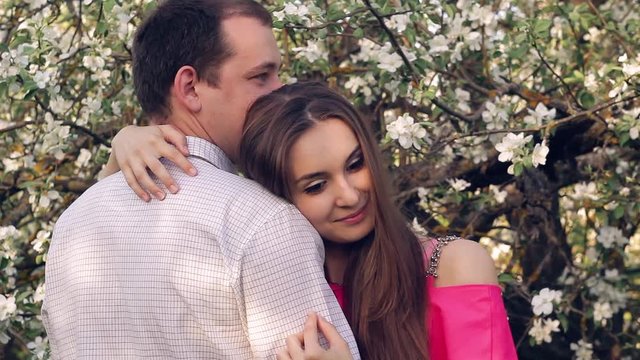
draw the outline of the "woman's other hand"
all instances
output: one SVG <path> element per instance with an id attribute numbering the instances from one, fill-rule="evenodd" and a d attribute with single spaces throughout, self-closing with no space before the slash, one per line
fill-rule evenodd
<path id="1" fill-rule="evenodd" d="M 180 189 L 165 167 L 160 161 L 160 158 L 165 158 L 172 162 L 186 173 L 192 176 L 197 175 L 197 170 L 186 158 L 189 154 L 185 135 L 171 125 L 155 125 L 142 127 L 131 125 L 122 129 L 117 133 L 112 142 L 112 153 L 102 175 L 107 176 L 121 170 L 128 184 L 139 197 L 145 201 L 151 200 L 150 193 L 159 200 L 163 200 L 166 194 L 164 190 L 153 181 L 148 171 L 154 174 L 171 193 L 177 193 Z"/>
<path id="2" fill-rule="evenodd" d="M 276 360 L 352 360 L 351 352 L 347 343 L 341 336 L 335 327 L 320 316 L 313 312 L 309 314 L 304 326 L 303 332 L 291 335 L 286 340 L 286 348 L 279 351 L 277 355 Z M 322 332 L 329 344 L 329 349 L 324 349 L 320 344 L 318 336 L 318 331 Z"/>

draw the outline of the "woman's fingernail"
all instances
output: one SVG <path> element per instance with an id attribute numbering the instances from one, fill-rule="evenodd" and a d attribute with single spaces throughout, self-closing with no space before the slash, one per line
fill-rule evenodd
<path id="1" fill-rule="evenodd" d="M 179 188 L 175 185 L 171 185 L 170 184 L 169 189 L 172 194 L 176 194 L 179 190 Z"/>
<path id="2" fill-rule="evenodd" d="M 197 171 L 196 169 L 192 167 L 191 169 L 190 167 L 188 171 L 189 175 L 193 176 L 196 176 L 197 175 Z"/>
<path id="3" fill-rule="evenodd" d="M 159 191 L 155 193 L 156 198 L 159 200 L 163 200 L 165 198 L 165 194 L 162 192 Z"/>

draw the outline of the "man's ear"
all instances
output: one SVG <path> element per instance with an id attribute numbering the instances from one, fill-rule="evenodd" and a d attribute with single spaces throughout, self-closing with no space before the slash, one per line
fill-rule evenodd
<path id="1" fill-rule="evenodd" d="M 198 81 L 198 75 L 196 70 L 191 66 L 182 66 L 178 71 L 174 79 L 174 83 L 172 88 L 172 92 L 176 101 L 186 107 L 190 112 L 195 113 L 200 112 L 202 105 L 195 88 Z"/>

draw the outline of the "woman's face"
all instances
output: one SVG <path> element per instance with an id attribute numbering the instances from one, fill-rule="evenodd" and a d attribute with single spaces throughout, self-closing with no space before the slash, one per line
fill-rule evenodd
<path id="1" fill-rule="evenodd" d="M 348 125 L 340 119 L 332 118 L 318 122 L 313 128 L 304 133 L 294 144 L 289 155 L 290 168 L 292 177 L 290 186 L 293 202 L 325 240 L 340 243 L 350 243 L 360 240 L 373 230 L 375 219 L 375 210 L 371 176 L 356 136 Z"/>

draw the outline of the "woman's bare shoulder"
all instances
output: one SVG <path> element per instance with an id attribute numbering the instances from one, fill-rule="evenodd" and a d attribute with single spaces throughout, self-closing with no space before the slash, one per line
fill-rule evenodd
<path id="1" fill-rule="evenodd" d="M 494 262 L 484 247 L 478 243 L 474 241 L 463 239 L 448 242 L 444 247 L 442 247 L 437 271 L 438 275 L 436 282 L 436 286 L 449 286 L 475 284 L 497 284 L 497 274 Z"/>

